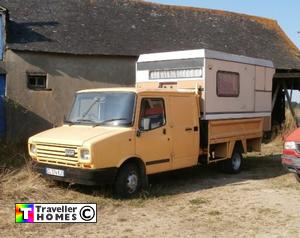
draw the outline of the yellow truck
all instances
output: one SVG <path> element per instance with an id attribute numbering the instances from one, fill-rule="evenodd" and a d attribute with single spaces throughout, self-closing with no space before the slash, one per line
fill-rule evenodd
<path id="1" fill-rule="evenodd" d="M 242 154 L 250 151 L 259 151 L 264 130 L 268 130 L 270 123 L 270 102 L 265 105 L 255 106 L 256 97 L 265 97 L 261 93 L 267 94 L 266 101 L 272 100 L 265 85 L 269 85 L 271 74 L 266 72 L 270 69 L 274 73 L 271 62 L 251 58 L 220 53 L 219 57 L 216 51 L 199 50 L 180 52 L 142 55 L 137 64 L 137 83 L 135 88 L 88 89 L 77 92 L 72 109 L 64 125 L 40 133 L 29 138 L 28 144 L 29 154 L 35 163 L 35 167 L 40 173 L 53 179 L 82 184 L 93 185 L 106 183 L 114 185 L 115 192 L 122 197 L 132 197 L 148 184 L 148 175 L 205 164 L 220 162 L 226 171 L 237 174 L 242 168 Z M 209 91 L 204 86 L 214 81 L 215 88 L 213 94 L 222 99 L 223 111 L 214 105 L 209 99 Z M 256 90 L 256 75 L 257 67 L 264 68 L 263 90 Z M 222 66 L 228 63 L 238 64 L 228 70 Z M 247 108 L 247 103 L 253 99 L 252 111 Z M 249 83 L 244 80 L 252 79 L 253 88 L 249 88 Z M 209 53 L 216 53 L 211 61 Z M 251 90 L 252 98 L 245 98 Z M 235 103 L 228 107 L 227 103 Z M 249 76 L 250 71 L 255 73 Z"/>

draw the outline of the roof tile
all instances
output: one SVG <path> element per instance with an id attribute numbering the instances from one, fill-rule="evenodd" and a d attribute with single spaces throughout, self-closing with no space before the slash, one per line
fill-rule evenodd
<path id="1" fill-rule="evenodd" d="M 0 5 L 5 7 L 9 10 L 10 16 L 8 39 L 8 45 L 11 49 L 60 53 L 92 55 L 115 55 L 136 56 L 143 53 L 147 53 L 204 48 L 272 60 L 277 68 L 286 69 L 300 69 L 300 61 L 299 50 L 285 34 L 275 20 L 229 12 L 208 9 L 162 5 L 143 1 L 125 0 L 21 0 L 0 0 Z"/>

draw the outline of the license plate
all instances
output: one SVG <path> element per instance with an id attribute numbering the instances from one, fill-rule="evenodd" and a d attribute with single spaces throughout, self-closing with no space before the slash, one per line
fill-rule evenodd
<path id="1" fill-rule="evenodd" d="M 51 175 L 62 177 L 64 177 L 64 170 L 57 169 L 47 168 L 46 169 L 46 174 Z"/>

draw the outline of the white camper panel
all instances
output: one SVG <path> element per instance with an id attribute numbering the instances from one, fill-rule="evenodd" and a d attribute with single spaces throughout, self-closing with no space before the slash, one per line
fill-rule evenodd
<path id="1" fill-rule="evenodd" d="M 136 83 L 137 87 L 150 88 L 178 88 L 185 89 L 195 88 L 196 86 L 204 88 L 204 74 L 205 76 L 204 68 L 204 50 L 193 50 L 191 51 L 182 51 L 162 53 L 146 54 L 140 56 L 137 64 L 136 77 Z"/>
<path id="2" fill-rule="evenodd" d="M 255 106 L 254 98 L 255 76 L 255 66 L 251 65 L 247 65 L 239 63 L 234 62 L 211 59 L 207 59 L 206 66 L 205 102 L 205 109 L 206 107 L 205 116 L 209 118 L 209 115 L 228 113 L 232 114 L 241 113 L 254 112 Z M 230 78 L 230 73 L 236 74 L 237 80 L 238 93 L 234 95 L 217 95 L 218 87 L 219 86 L 226 86 L 226 81 L 224 85 L 220 84 L 220 85 L 217 84 L 217 75 L 221 72 L 228 73 Z M 222 115 L 218 115 L 218 117 L 222 117 Z M 226 92 L 225 87 L 223 92 Z"/>
<path id="3" fill-rule="evenodd" d="M 228 119 L 239 118 L 266 117 L 265 122 L 269 123 L 271 114 L 272 88 L 272 81 L 275 70 L 271 61 L 230 54 L 203 49 L 199 50 L 195 50 L 171 52 L 141 55 L 137 63 L 136 82 L 136 87 L 186 89 L 194 89 L 199 88 L 201 91 L 201 120 L 207 120 Z M 266 130 L 270 129 L 270 125 L 265 125 Z"/>

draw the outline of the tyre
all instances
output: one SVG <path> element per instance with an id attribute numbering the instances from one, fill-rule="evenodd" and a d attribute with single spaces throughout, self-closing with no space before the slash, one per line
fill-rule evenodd
<path id="1" fill-rule="evenodd" d="M 300 182 L 300 174 L 296 173 L 295 172 L 295 177 L 298 182 Z"/>
<path id="2" fill-rule="evenodd" d="M 117 175 L 114 186 L 114 190 L 117 196 L 123 198 L 131 198 L 137 195 L 140 191 L 142 186 L 142 182 L 141 173 L 137 165 L 133 163 L 127 163 L 121 167 Z"/>
<path id="3" fill-rule="evenodd" d="M 241 153 L 235 150 L 232 154 L 232 157 L 224 162 L 224 166 L 225 172 L 229 173 L 236 174 L 240 172 L 242 167 L 243 158 Z"/>

